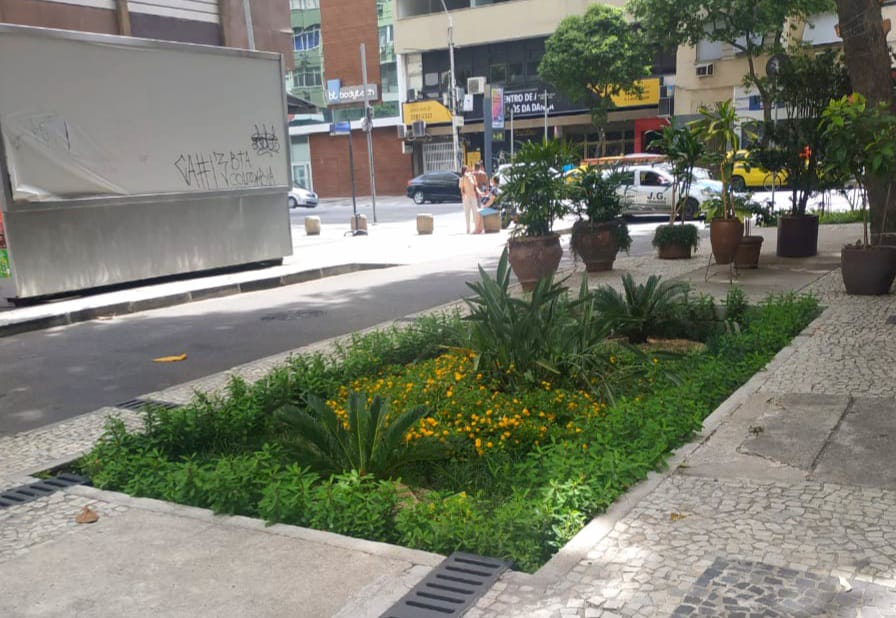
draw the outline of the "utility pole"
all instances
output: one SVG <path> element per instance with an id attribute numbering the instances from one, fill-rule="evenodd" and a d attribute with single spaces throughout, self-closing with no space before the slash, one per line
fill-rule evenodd
<path id="1" fill-rule="evenodd" d="M 364 106 L 364 117 L 362 121 L 362 126 L 366 134 L 367 150 L 369 166 L 369 180 L 371 192 L 371 199 L 373 219 L 374 225 L 377 221 L 376 210 L 376 198 L 375 175 L 373 150 L 372 141 L 372 133 L 373 109 L 370 105 L 369 98 L 367 74 L 366 51 L 366 45 L 362 42 L 360 45 Z"/>
<path id="2" fill-rule="evenodd" d="M 514 107 L 511 103 L 510 110 L 510 157 L 512 163 L 514 154 Z"/>
<path id="3" fill-rule="evenodd" d="M 245 23 L 247 32 L 248 42 L 248 49 L 252 50 L 256 50 L 255 42 L 253 20 L 252 22 L 251 10 L 249 0 L 243 0 L 242 2 L 243 6 Z"/>
<path id="4" fill-rule="evenodd" d="M 483 162 L 487 176 L 491 176 L 492 172 L 492 157 L 493 135 L 493 123 L 491 103 L 492 92 L 491 88 L 491 84 L 487 83 L 484 90 L 483 101 L 484 138 L 483 157 Z"/>
<path id="5" fill-rule="evenodd" d="M 548 140 L 548 94 L 547 90 L 544 90 L 544 141 L 547 142 Z"/>
<path id="6" fill-rule="evenodd" d="M 455 120 L 455 116 L 458 107 L 457 102 L 457 89 L 455 67 L 453 31 L 454 33 L 453 17 L 448 11 L 445 0 L 441 0 L 443 10 L 448 18 L 448 42 L 450 69 L 450 92 L 449 101 L 451 116 L 451 128 L 453 149 L 454 167 L 454 171 L 460 171 L 460 154 L 458 134 L 458 130 Z"/>

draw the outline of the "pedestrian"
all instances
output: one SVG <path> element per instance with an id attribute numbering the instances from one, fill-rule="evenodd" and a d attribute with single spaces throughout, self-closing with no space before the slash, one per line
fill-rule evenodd
<path id="1" fill-rule="evenodd" d="M 474 225 L 474 230 L 472 233 L 480 233 L 481 229 L 480 218 L 478 214 L 478 199 L 476 185 L 472 172 L 468 166 L 464 165 L 461 169 L 461 173 L 458 184 L 460 190 L 464 213 L 467 234 L 471 233 L 471 217 Z"/>
<path id="2" fill-rule="evenodd" d="M 487 196 L 489 191 L 489 181 L 488 176 L 485 171 L 483 162 L 480 160 L 475 163 L 475 168 L 474 175 L 476 183 L 476 187 L 479 194 L 480 198 Z"/>
<path id="3" fill-rule="evenodd" d="M 498 176 L 493 176 L 491 180 L 491 186 L 486 194 L 480 198 L 482 208 L 492 208 L 495 204 L 495 202 L 499 194 L 499 180 Z"/>

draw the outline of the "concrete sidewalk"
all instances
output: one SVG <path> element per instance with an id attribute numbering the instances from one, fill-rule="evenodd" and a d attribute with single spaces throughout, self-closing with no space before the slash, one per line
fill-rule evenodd
<path id="1" fill-rule="evenodd" d="M 760 270 L 741 273 L 737 283 L 755 300 L 771 291 L 802 290 L 816 293 L 827 310 L 766 368 L 725 402 L 705 423 L 704 432 L 675 455 L 669 471 L 652 475 L 589 525 L 536 574 L 507 573 L 468 616 L 739 616 L 896 615 L 896 403 L 896 326 L 887 322 L 896 312 L 895 298 L 845 297 L 837 269 L 839 246 L 855 237 L 857 226 L 826 226 L 821 229 L 820 256 L 799 260 L 774 259 L 774 230 L 766 230 Z M 0 510 L 0 588 L 4 593 L 3 616 L 196 616 L 378 616 L 440 560 L 439 556 L 287 526 L 264 527 L 260 522 L 83 487 L 71 489 L 19 506 Z M 74 458 L 92 444 L 109 412 L 120 413 L 130 425 L 140 423 L 137 413 L 107 408 L 57 425 L 0 439 L 0 491 L 26 481 L 35 473 Z M 698 290 L 723 295 L 728 288 L 727 270 L 706 267 L 707 247 L 693 261 L 661 262 L 651 257 L 620 257 L 615 272 L 592 275 L 592 283 L 616 283 L 624 271 L 641 278 L 654 273 L 690 280 Z M 284 359 L 282 354 L 145 397 L 177 402 L 187 401 L 195 390 L 217 390 L 232 373 L 255 379 Z M 101 517 L 91 526 L 74 524 L 75 513 L 89 503 Z M 564 260 L 565 271 L 579 275 L 581 267 Z M 499 237 L 480 237 L 471 241 L 502 244 Z M 445 240 L 446 254 L 459 245 Z M 429 242 L 415 250 L 431 251 Z"/>

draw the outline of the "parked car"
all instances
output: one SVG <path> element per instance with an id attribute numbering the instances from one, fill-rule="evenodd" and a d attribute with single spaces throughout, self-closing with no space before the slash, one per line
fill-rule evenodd
<path id="1" fill-rule="evenodd" d="M 288 194 L 288 203 L 290 209 L 296 208 L 300 206 L 304 207 L 313 208 L 317 206 L 319 202 L 318 195 L 314 192 L 309 190 L 298 183 L 294 183 Z"/>
<path id="2" fill-rule="evenodd" d="M 459 183 L 460 176 L 455 172 L 447 170 L 427 172 L 408 181 L 407 188 L 407 196 L 419 205 L 428 201 L 433 203 L 446 202 L 461 202 Z"/>
<path id="3" fill-rule="evenodd" d="M 603 173 L 608 174 L 616 173 L 621 174 L 622 183 L 619 189 L 626 204 L 624 214 L 629 215 L 655 215 L 672 213 L 672 189 L 674 182 L 673 176 L 668 170 L 661 167 L 648 165 L 638 165 L 614 169 L 608 169 Z M 689 220 L 697 217 L 704 202 L 721 194 L 722 187 L 721 182 L 707 178 L 701 178 L 702 174 L 695 173 L 684 205 L 684 217 Z"/>
<path id="4" fill-rule="evenodd" d="M 756 164 L 748 163 L 749 151 L 738 151 L 738 159 L 734 164 L 731 182 L 731 188 L 735 191 L 744 191 L 749 189 L 770 190 L 772 182 L 772 173 Z M 774 186 L 779 187 L 786 184 L 787 176 L 785 172 L 779 172 L 775 178 Z"/>

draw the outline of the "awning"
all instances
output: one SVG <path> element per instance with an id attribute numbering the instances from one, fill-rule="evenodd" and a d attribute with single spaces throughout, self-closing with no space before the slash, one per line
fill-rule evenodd
<path id="1" fill-rule="evenodd" d="M 319 109 L 311 102 L 291 94 L 287 93 L 287 105 L 289 114 L 303 114 L 316 112 Z"/>

